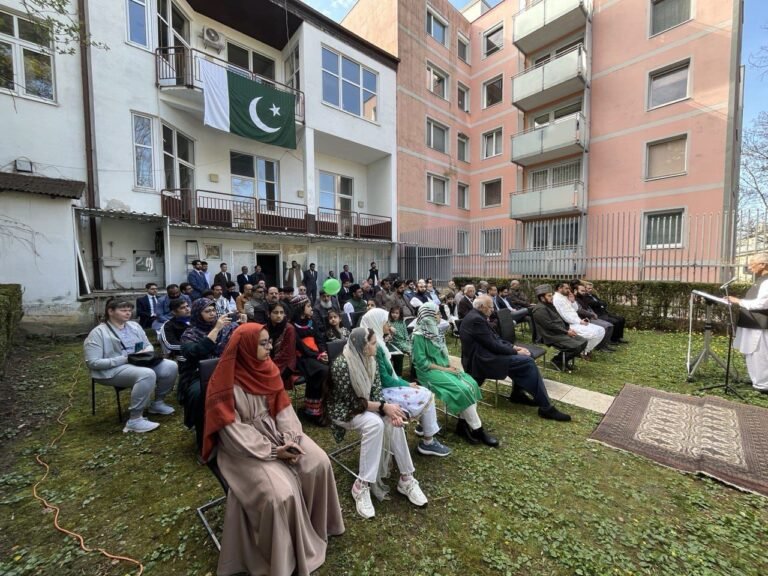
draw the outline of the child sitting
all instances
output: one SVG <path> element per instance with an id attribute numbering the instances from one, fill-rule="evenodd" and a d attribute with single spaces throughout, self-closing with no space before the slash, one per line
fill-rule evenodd
<path id="1" fill-rule="evenodd" d="M 328 328 L 326 332 L 326 342 L 331 342 L 335 340 L 347 340 L 349 336 L 349 330 L 341 324 L 341 319 L 338 312 L 331 310 L 328 313 L 327 320 Z"/>

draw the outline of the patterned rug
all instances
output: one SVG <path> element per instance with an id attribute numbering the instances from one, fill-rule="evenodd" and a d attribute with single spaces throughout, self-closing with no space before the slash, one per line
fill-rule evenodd
<path id="1" fill-rule="evenodd" d="M 664 392 L 654 389 L 626 384 L 590 438 L 611 447 L 641 455 L 666 466 L 686 472 L 704 474 L 741 489 L 768 496 L 768 410 L 709 396 L 695 397 Z"/>

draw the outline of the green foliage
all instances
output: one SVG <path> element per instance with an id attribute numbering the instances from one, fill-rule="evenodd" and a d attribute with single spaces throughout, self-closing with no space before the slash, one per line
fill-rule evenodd
<path id="1" fill-rule="evenodd" d="M 13 341 L 14 334 L 23 315 L 22 306 L 22 292 L 20 284 L 0 284 L 0 376 L 2 376 L 4 370 L 6 359 Z"/>

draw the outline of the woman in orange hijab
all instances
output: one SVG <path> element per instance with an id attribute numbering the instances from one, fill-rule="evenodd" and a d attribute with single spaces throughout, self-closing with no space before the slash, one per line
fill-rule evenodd
<path id="1" fill-rule="evenodd" d="M 344 527 L 331 464 L 325 452 L 306 436 L 286 394 L 278 368 L 268 356 L 271 345 L 268 332 L 262 325 L 251 323 L 242 326 L 233 334 L 207 386 L 205 424 L 202 455 L 208 461 L 217 450 L 217 463 L 229 486 L 217 575 L 224 576 L 243 573 L 275 576 L 308 575 L 324 563 L 328 536 L 344 533 Z"/>

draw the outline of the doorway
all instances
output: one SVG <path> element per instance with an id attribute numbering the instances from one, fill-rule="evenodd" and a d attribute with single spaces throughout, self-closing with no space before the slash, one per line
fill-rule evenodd
<path id="1" fill-rule="evenodd" d="M 282 276 L 280 273 L 280 253 L 264 253 L 260 252 L 256 254 L 256 264 L 262 266 L 262 271 L 265 275 L 267 286 L 282 286 Z"/>

